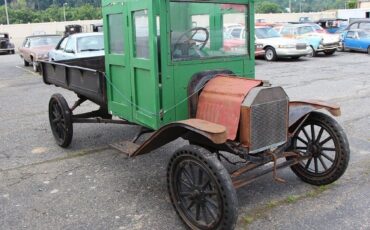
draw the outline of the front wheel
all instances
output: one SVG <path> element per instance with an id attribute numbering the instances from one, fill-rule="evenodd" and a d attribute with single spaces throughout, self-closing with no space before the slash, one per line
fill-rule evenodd
<path id="1" fill-rule="evenodd" d="M 277 55 L 275 49 L 271 47 L 267 47 L 269 48 L 266 48 L 265 53 L 265 59 L 268 61 L 276 61 L 277 59 Z"/>
<path id="2" fill-rule="evenodd" d="M 54 94 L 51 98 L 49 104 L 49 120 L 52 132 L 55 139 L 58 145 L 64 148 L 68 147 L 72 140 L 73 135 L 72 112 L 63 96 L 59 94 Z"/>
<path id="3" fill-rule="evenodd" d="M 177 213 L 185 224 L 191 229 L 200 229 L 204 230 L 213 229 L 234 229 L 237 219 L 237 196 L 228 172 L 215 155 L 211 153 L 207 150 L 201 147 L 193 145 L 189 145 L 182 148 L 175 152 L 169 163 L 167 173 L 167 179 L 169 194 L 173 205 Z"/>
<path id="4" fill-rule="evenodd" d="M 345 132 L 335 120 L 329 116 L 318 112 L 312 112 L 294 136 L 292 140 L 291 151 L 299 152 L 303 155 L 310 155 L 310 158 L 290 167 L 296 175 L 304 181 L 310 184 L 317 185 L 327 185 L 339 179 L 345 172 L 349 162 L 350 156 L 350 151 L 348 141 Z"/>
<path id="5" fill-rule="evenodd" d="M 325 50 L 324 53 L 326 56 L 330 56 L 334 54 L 336 52 L 335 48 L 334 50 Z"/>
<path id="6" fill-rule="evenodd" d="M 312 46 L 308 47 L 310 48 L 309 52 L 307 56 L 310 57 L 316 57 L 317 56 L 317 52 L 315 50 Z"/>
<path id="7" fill-rule="evenodd" d="M 24 59 L 24 66 L 28 67 L 30 64 L 29 62 Z"/>

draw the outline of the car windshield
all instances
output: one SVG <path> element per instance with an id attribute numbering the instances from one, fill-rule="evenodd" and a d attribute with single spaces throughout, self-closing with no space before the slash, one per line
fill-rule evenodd
<path id="1" fill-rule="evenodd" d="M 370 33 L 365 31 L 362 31 L 358 32 L 359 39 L 360 38 L 370 38 Z"/>
<path id="2" fill-rule="evenodd" d="M 45 36 L 41 37 L 38 37 L 30 38 L 30 47 L 47 46 L 49 45 L 56 46 L 59 42 L 61 38 L 60 36 Z"/>
<path id="3" fill-rule="evenodd" d="M 78 38 L 77 42 L 77 46 L 78 52 L 98 51 L 104 50 L 104 39 L 103 35 L 97 35 L 95 36 L 90 36 L 82 37 Z"/>
<path id="4" fill-rule="evenodd" d="M 270 38 L 280 37 L 281 35 L 274 29 L 270 27 L 265 27 L 261 28 L 256 28 L 255 33 L 256 33 L 256 37 L 259 39 L 263 39 Z"/>
<path id="5" fill-rule="evenodd" d="M 172 59 L 176 61 L 186 60 L 209 59 L 218 57 L 235 56 L 244 56 L 248 54 L 248 44 L 247 39 L 250 37 L 243 34 L 249 35 L 246 25 L 248 24 L 247 9 L 247 5 L 235 4 L 230 4 L 194 2 L 174 1 L 170 4 L 171 42 L 171 51 Z M 223 18 L 216 24 L 214 15 L 219 15 L 221 13 Z M 239 41 L 230 45 L 230 41 Z"/>

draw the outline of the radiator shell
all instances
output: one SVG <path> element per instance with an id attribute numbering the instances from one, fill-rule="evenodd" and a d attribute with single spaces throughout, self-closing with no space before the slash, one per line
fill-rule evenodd
<path id="1" fill-rule="evenodd" d="M 257 153 L 282 145 L 287 141 L 289 110 L 289 99 L 284 90 L 280 87 L 257 87 L 252 89 L 243 101 L 241 110 L 240 133 L 240 141 L 242 145 L 248 148 L 250 153 Z"/>

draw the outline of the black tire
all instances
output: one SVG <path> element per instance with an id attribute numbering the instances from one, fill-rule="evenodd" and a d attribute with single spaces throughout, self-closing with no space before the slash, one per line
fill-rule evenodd
<path id="1" fill-rule="evenodd" d="M 317 56 L 317 52 L 315 50 L 311 45 L 310 47 L 311 51 L 308 55 L 308 57 L 316 57 Z"/>
<path id="2" fill-rule="evenodd" d="M 324 53 L 326 56 L 330 56 L 334 54 L 336 51 L 335 49 L 331 50 L 325 50 Z"/>
<path id="3" fill-rule="evenodd" d="M 28 67 L 30 64 L 29 62 L 24 59 L 24 66 Z"/>
<path id="4" fill-rule="evenodd" d="M 181 219 L 189 228 L 206 230 L 211 229 L 234 229 L 237 221 L 237 211 L 238 205 L 236 192 L 233 186 L 229 173 L 214 154 L 201 147 L 193 145 L 188 145 L 175 152 L 168 165 L 167 178 L 168 189 L 171 201 L 177 213 Z"/>
<path id="5" fill-rule="evenodd" d="M 295 56 L 290 58 L 293 60 L 299 60 L 300 58 L 300 56 Z"/>
<path id="6" fill-rule="evenodd" d="M 265 59 L 268 61 L 276 61 L 277 59 L 277 55 L 275 49 L 272 47 L 267 47 L 265 50 Z"/>
<path id="7" fill-rule="evenodd" d="M 292 140 L 292 145 L 291 150 L 303 153 L 311 153 L 312 157 L 311 158 L 291 167 L 293 171 L 299 178 L 308 183 L 314 185 L 327 185 L 339 179 L 343 175 L 347 168 L 350 157 L 350 153 L 349 144 L 345 132 L 337 122 L 331 117 L 325 114 L 313 111 L 294 136 Z M 313 164 L 313 168 L 309 167 Z"/>
<path id="8" fill-rule="evenodd" d="M 15 50 L 12 50 L 12 54 L 15 54 Z"/>
<path id="9" fill-rule="evenodd" d="M 72 140 L 73 134 L 72 113 L 66 101 L 62 95 L 58 94 L 54 94 L 51 98 L 49 104 L 49 120 L 52 132 L 57 144 L 62 147 L 65 148 L 69 146 Z"/>

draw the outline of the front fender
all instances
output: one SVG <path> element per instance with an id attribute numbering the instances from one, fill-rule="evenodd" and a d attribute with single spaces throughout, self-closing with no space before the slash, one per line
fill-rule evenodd
<path id="1" fill-rule="evenodd" d="M 322 101 L 313 100 L 311 101 L 293 101 L 289 103 L 289 127 L 293 126 L 304 117 L 312 112 L 317 110 L 324 109 L 326 110 L 334 116 L 339 116 L 341 115 L 341 111 L 340 106 L 336 104 L 332 104 Z"/>

